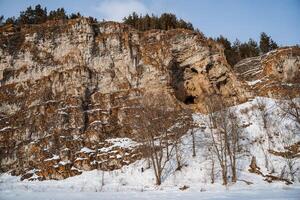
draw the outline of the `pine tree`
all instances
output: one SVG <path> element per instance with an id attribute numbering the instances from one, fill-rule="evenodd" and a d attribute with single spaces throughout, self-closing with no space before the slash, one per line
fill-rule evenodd
<path id="1" fill-rule="evenodd" d="M 235 64 L 241 60 L 241 54 L 240 49 L 241 43 L 237 38 L 233 44 L 232 49 L 234 53 L 233 52 L 233 57 L 232 59 L 234 64 Z"/>
<path id="2" fill-rule="evenodd" d="M 0 17 L 0 26 L 2 26 L 4 21 L 4 16 L 2 14 Z"/>
<path id="3" fill-rule="evenodd" d="M 254 40 L 250 38 L 248 42 L 246 43 L 244 43 L 240 44 L 239 48 L 239 52 L 241 59 L 247 58 L 250 57 L 258 56 L 259 55 L 259 51 L 257 45 L 257 44 Z"/>
<path id="4" fill-rule="evenodd" d="M 12 25 L 16 24 L 17 19 L 16 21 L 15 17 L 10 17 L 6 19 L 5 24 L 6 25 L 11 24 Z"/>
<path id="5" fill-rule="evenodd" d="M 247 44 L 248 44 L 249 57 L 254 57 L 259 55 L 259 50 L 257 42 L 250 38 Z"/>
<path id="6" fill-rule="evenodd" d="M 221 36 L 217 38 L 216 41 L 222 44 L 225 50 L 230 50 L 231 48 L 231 43 L 228 39 L 221 35 L 219 35 Z"/>
<path id="7" fill-rule="evenodd" d="M 74 19 L 82 17 L 80 13 L 78 12 L 76 13 L 74 13 L 70 14 L 69 18 L 72 19 Z"/>
<path id="8" fill-rule="evenodd" d="M 40 4 L 37 4 L 33 10 L 31 6 L 26 9 L 26 11 L 22 11 L 18 19 L 18 24 L 38 24 L 43 23 L 47 21 L 47 10 L 46 8 L 42 8 Z"/>
<path id="9" fill-rule="evenodd" d="M 278 46 L 273 40 L 272 40 L 270 36 L 269 37 L 266 33 L 262 32 L 264 33 L 261 33 L 260 38 L 260 49 L 261 53 L 266 53 L 279 47 Z"/>
<path id="10" fill-rule="evenodd" d="M 276 42 L 274 42 L 271 38 L 270 43 L 270 51 L 278 48 L 278 46 Z"/>
<path id="11" fill-rule="evenodd" d="M 46 7 L 44 8 L 43 9 L 39 3 L 37 6 L 36 5 L 33 13 L 34 19 L 35 17 L 34 23 L 37 24 L 43 23 L 47 21 L 47 11 Z"/>
<path id="12" fill-rule="evenodd" d="M 48 18 L 50 20 L 55 20 L 68 19 L 68 17 L 64 9 L 65 8 L 59 8 L 56 10 L 50 11 Z"/>
<path id="13" fill-rule="evenodd" d="M 260 51 L 263 53 L 267 53 L 269 51 L 270 47 L 270 37 L 264 32 L 262 32 L 260 36 L 260 44 L 259 48 L 260 46 Z"/>
<path id="14" fill-rule="evenodd" d="M 174 14 L 168 13 L 164 13 L 159 17 L 156 16 L 152 14 L 150 17 L 147 13 L 145 16 L 141 15 L 140 16 L 136 13 L 134 12 L 128 16 L 123 18 L 123 23 L 127 24 L 141 31 L 144 31 L 154 29 L 171 30 L 169 29 L 182 28 L 191 30 L 195 30 L 194 29 L 192 24 L 181 19 L 179 21 L 177 18 Z"/>
<path id="15" fill-rule="evenodd" d="M 235 64 L 233 60 L 232 61 L 233 56 L 232 54 L 234 53 L 231 46 L 231 42 L 226 38 L 224 36 L 220 35 L 221 36 L 217 38 L 216 41 L 222 45 L 224 49 L 224 53 L 227 59 L 227 61 L 230 65 L 234 65 Z"/>

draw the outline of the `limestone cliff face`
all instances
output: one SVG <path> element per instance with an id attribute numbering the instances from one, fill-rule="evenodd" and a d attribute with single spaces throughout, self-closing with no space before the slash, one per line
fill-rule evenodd
<path id="1" fill-rule="evenodd" d="M 239 80 L 246 81 L 252 90 L 253 95 L 267 96 L 275 98 L 279 98 L 283 97 L 287 95 L 296 96 L 300 95 L 300 47 L 283 47 L 258 57 L 249 58 L 241 61 L 234 66 L 234 69 L 239 79 Z"/>
<path id="2" fill-rule="evenodd" d="M 0 78 L 1 82 L 0 91 L 0 171 L 12 170 L 12 174 L 22 174 L 24 178 L 51 179 L 61 179 L 81 173 L 81 170 L 88 170 L 99 168 L 106 170 L 113 170 L 142 157 L 137 148 L 119 147 L 110 142 L 110 138 L 126 137 L 134 140 L 136 134 L 130 124 L 130 117 L 136 113 L 135 107 L 139 104 L 139 99 L 144 95 L 153 93 L 167 96 L 171 106 L 190 106 L 199 111 L 204 111 L 204 99 L 211 94 L 221 94 L 229 105 L 243 101 L 247 98 L 245 91 L 226 61 L 221 47 L 197 33 L 185 30 L 177 30 L 165 31 L 156 30 L 145 32 L 139 32 L 123 24 L 111 22 L 92 24 L 88 19 L 82 19 L 63 21 L 51 21 L 41 25 L 24 27 L 16 32 L 13 27 L 1 29 L 0 42 Z"/>

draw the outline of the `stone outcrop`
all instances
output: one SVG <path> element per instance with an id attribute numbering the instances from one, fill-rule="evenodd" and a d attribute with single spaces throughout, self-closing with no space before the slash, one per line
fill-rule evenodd
<path id="1" fill-rule="evenodd" d="M 58 180 L 81 174 L 84 171 L 99 169 L 107 171 L 118 169 L 135 161 L 142 158 L 142 155 L 139 149 L 139 145 L 127 138 L 117 138 L 113 139 L 109 139 L 99 144 L 97 149 L 90 149 L 86 147 L 81 148 L 79 151 L 75 152 L 70 148 L 60 149 L 58 154 L 52 154 L 46 149 L 40 150 L 39 145 L 34 144 L 34 142 L 27 147 L 37 149 L 33 153 L 36 157 L 30 162 L 34 162 L 25 169 L 21 168 L 15 168 L 10 172 L 14 175 L 18 175 L 22 174 L 21 180 L 27 179 L 30 180 L 41 180 L 54 179 Z M 132 145 L 126 146 L 119 146 L 122 142 L 128 145 L 129 143 Z"/>
<path id="2" fill-rule="evenodd" d="M 284 147 L 285 151 L 278 151 L 271 149 L 268 150 L 268 152 L 276 156 L 280 156 L 284 158 L 291 159 L 296 158 L 300 158 L 300 141 L 298 142 L 293 144 L 289 146 L 286 146 Z"/>
<path id="3" fill-rule="evenodd" d="M 0 27 L 0 173 L 9 171 L 14 175 L 22 175 L 22 179 L 36 180 L 61 179 L 80 174 L 84 170 L 100 169 L 105 170 L 118 169 L 143 157 L 142 147 L 138 142 L 139 136 L 132 123 L 132 116 L 136 116 L 143 97 L 151 98 L 156 95 L 164 96 L 168 101 L 168 106 L 177 108 L 190 107 L 196 111 L 205 112 L 205 103 L 210 95 L 221 95 L 228 106 L 246 101 L 248 97 L 259 95 L 274 97 L 281 97 L 287 92 L 299 97 L 299 67 L 300 49 L 295 47 L 279 49 L 258 57 L 243 60 L 233 68 L 227 64 L 222 47 L 213 41 L 196 32 L 180 29 L 166 31 L 158 30 L 140 32 L 124 24 L 112 22 L 94 23 L 84 18 L 74 20 L 51 21 L 38 25 L 28 25 L 18 28 L 11 26 Z"/>
<path id="4" fill-rule="evenodd" d="M 234 66 L 234 69 L 239 79 L 246 82 L 252 91 L 254 96 L 258 95 L 261 96 L 266 96 L 276 98 L 281 98 L 286 96 L 287 94 L 293 97 L 299 96 L 300 92 L 300 47 L 283 47 L 285 48 L 280 48 L 258 57 L 254 57 L 245 59 L 241 61 Z"/>
<path id="5" fill-rule="evenodd" d="M 259 167 L 258 167 L 256 163 L 256 159 L 254 155 L 251 160 L 251 162 L 249 166 L 250 168 L 247 170 L 251 173 L 254 173 L 260 175 L 265 178 L 263 180 L 267 182 L 271 183 L 275 181 L 281 181 L 285 182 L 286 186 L 287 185 L 293 184 L 293 182 L 285 178 L 279 177 L 280 176 L 275 176 L 271 174 L 267 174 L 265 175 L 261 172 Z"/>
<path id="6" fill-rule="evenodd" d="M 204 111 L 204 101 L 207 96 L 213 94 L 221 94 L 229 105 L 247 100 L 247 96 L 243 88 L 225 59 L 222 48 L 213 41 L 205 38 L 198 33 L 182 29 L 166 31 L 156 30 L 140 32 L 126 25 L 112 22 L 92 23 L 87 19 L 82 18 L 77 20 L 52 21 L 39 25 L 27 25 L 18 30 L 14 27 L 1 27 L 0 34 L 0 147 L 0 172 L 12 170 L 12 174 L 21 175 L 25 179 L 61 179 L 81 173 L 81 170 L 89 170 L 97 168 L 105 170 L 113 170 L 142 158 L 136 147 L 132 149 L 122 148 L 112 149 L 100 156 L 98 150 L 105 147 L 105 141 L 110 138 L 121 138 L 128 137 L 135 140 L 136 135 L 130 121 L 131 117 L 137 113 L 136 108 L 140 103 L 140 99 L 147 94 L 155 94 L 164 95 L 168 100 L 170 107 L 189 106 L 198 111 Z M 93 151 L 86 153 L 80 151 L 85 147 Z"/>

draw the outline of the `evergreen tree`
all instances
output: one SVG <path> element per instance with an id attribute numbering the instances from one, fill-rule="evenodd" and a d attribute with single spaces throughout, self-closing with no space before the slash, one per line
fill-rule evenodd
<path id="1" fill-rule="evenodd" d="M 236 39 L 233 44 L 232 47 L 233 53 L 234 51 L 233 56 L 234 57 L 230 59 L 232 59 L 234 64 L 232 65 L 234 65 L 241 60 L 241 54 L 240 50 L 241 42 L 237 39 Z"/>
<path id="2" fill-rule="evenodd" d="M 56 10 L 50 11 L 48 18 L 50 20 L 55 20 L 68 19 L 68 17 L 64 9 L 65 8 L 59 8 Z"/>
<path id="3" fill-rule="evenodd" d="M 237 38 L 233 44 L 231 44 L 231 43 L 228 39 L 221 35 L 221 36 L 214 40 L 221 44 L 224 48 L 224 52 L 227 62 L 232 66 L 233 66 L 239 61 L 242 59 L 241 56 L 242 52 L 246 51 L 243 49 L 247 49 L 247 47 L 245 48 L 246 45 L 241 44 L 241 43 Z"/>
<path id="4" fill-rule="evenodd" d="M 277 44 L 266 34 L 262 32 L 260 42 L 260 46 L 259 48 L 257 42 L 250 38 L 247 42 L 241 43 L 237 38 L 236 40 L 232 45 L 229 40 L 221 35 L 221 36 L 215 39 L 215 41 L 216 41 L 223 45 L 224 49 L 224 53 L 229 64 L 232 66 L 234 65 L 242 59 L 252 57 L 258 56 L 260 52 L 265 53 L 271 50 L 278 48 Z"/>
<path id="5" fill-rule="evenodd" d="M 78 12 L 76 13 L 72 13 L 69 17 L 70 19 L 74 19 L 82 17 L 80 13 Z"/>
<path id="6" fill-rule="evenodd" d="M 6 25 L 11 24 L 12 25 L 16 24 L 16 20 L 15 17 L 10 17 L 6 19 L 5 24 Z"/>
<path id="7" fill-rule="evenodd" d="M 44 8 L 40 7 L 42 6 L 38 4 L 37 7 L 36 5 L 34 10 L 35 22 L 34 20 L 35 24 L 43 23 L 47 21 L 47 11 L 46 7 Z"/>
<path id="8" fill-rule="evenodd" d="M 276 42 L 274 42 L 271 38 L 270 43 L 270 51 L 278 48 L 278 46 Z"/>
<path id="9" fill-rule="evenodd" d="M 230 50 L 231 48 L 231 43 L 228 39 L 221 35 L 219 35 L 221 36 L 217 38 L 216 41 L 223 45 L 224 49 L 226 50 Z"/>
<path id="10" fill-rule="evenodd" d="M 26 11 L 22 11 L 18 19 L 18 23 L 21 24 L 36 24 L 43 23 L 47 21 L 47 10 L 46 8 L 42 8 L 40 4 L 37 4 L 33 10 L 31 6 L 26 9 Z"/>
<path id="11" fill-rule="evenodd" d="M 248 49 L 249 53 L 249 57 L 254 57 L 259 55 L 259 48 L 257 42 L 250 38 L 248 42 L 248 47 L 249 51 Z"/>
<path id="12" fill-rule="evenodd" d="M 0 26 L 2 26 L 4 21 L 4 16 L 2 14 L 0 17 Z"/>
<path id="13" fill-rule="evenodd" d="M 270 45 L 270 37 L 264 32 L 262 32 L 260 36 L 260 44 L 259 48 L 260 46 L 260 51 L 263 53 L 267 53 L 269 51 Z"/>
<path id="14" fill-rule="evenodd" d="M 175 15 L 167 13 L 163 13 L 160 17 L 160 19 L 161 29 L 166 30 L 177 28 L 176 26 L 177 22 L 177 19 Z"/>
<path id="15" fill-rule="evenodd" d="M 192 24 L 181 19 L 178 20 L 176 16 L 174 14 L 168 13 L 164 13 L 159 17 L 156 16 L 152 14 L 150 17 L 147 13 L 145 16 L 141 15 L 140 16 L 136 13 L 134 12 L 128 16 L 123 18 L 123 22 L 141 31 L 144 31 L 154 29 L 171 30 L 169 29 L 182 28 L 191 30 L 195 30 L 194 29 Z"/>
<path id="16" fill-rule="evenodd" d="M 224 49 L 224 53 L 226 57 L 227 61 L 230 65 L 234 65 L 236 62 L 236 55 L 235 55 L 236 53 L 233 48 L 232 49 L 231 43 L 228 39 L 221 35 L 221 36 L 216 39 L 216 41 L 222 45 Z"/>
<path id="17" fill-rule="evenodd" d="M 272 40 L 270 36 L 269 36 L 264 32 L 262 32 L 260 36 L 260 47 L 259 45 L 261 53 L 266 53 L 279 47 L 278 46 L 278 45 Z"/>
<path id="18" fill-rule="evenodd" d="M 90 22 L 95 23 L 99 22 L 96 20 L 98 19 L 90 16 L 88 19 L 90 20 Z"/>
<path id="19" fill-rule="evenodd" d="M 151 19 L 149 15 L 147 13 L 144 18 L 144 23 L 143 21 L 144 27 L 143 25 L 143 30 L 147 30 L 151 29 Z"/>
<path id="20" fill-rule="evenodd" d="M 248 42 L 246 43 L 244 43 L 240 44 L 239 48 L 239 52 L 241 59 L 247 58 L 250 57 L 258 56 L 259 55 L 259 51 L 257 45 L 257 44 L 254 40 L 250 38 Z"/>

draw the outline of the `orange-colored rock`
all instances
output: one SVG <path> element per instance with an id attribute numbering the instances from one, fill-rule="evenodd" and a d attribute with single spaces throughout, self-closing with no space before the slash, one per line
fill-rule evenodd
<path id="1" fill-rule="evenodd" d="M 225 102 L 229 105 L 245 101 L 248 95 L 230 67 L 227 63 L 222 48 L 216 43 L 195 32 L 181 29 L 167 31 L 155 30 L 140 32 L 124 24 L 109 22 L 94 24 L 86 18 L 53 22 L 32 26 L 23 26 L 19 32 L 13 28 L 0 28 L 0 67 L 0 172 L 5 172 L 13 169 L 16 175 L 24 174 L 31 169 L 41 170 L 34 174 L 32 178 L 43 179 L 60 179 L 80 173 L 75 168 L 84 170 L 99 169 L 112 170 L 133 162 L 143 156 L 135 149 L 110 148 L 111 143 L 105 142 L 107 138 L 122 137 L 136 138 L 131 121 L 133 116 L 138 113 L 136 107 L 140 105 L 140 98 L 151 94 L 159 94 L 165 96 L 168 100 L 170 107 L 190 106 L 198 111 L 205 111 L 204 101 L 209 94 L 218 94 L 224 97 Z M 92 153 L 79 152 L 84 146 L 96 151 Z M 13 46 L 7 46 L 6 43 L 16 39 Z M 108 148 L 108 152 L 97 152 L 104 147 Z M 46 160 L 57 155 L 60 159 Z M 105 153 L 108 155 L 97 156 Z"/>
<path id="2" fill-rule="evenodd" d="M 254 96 L 266 96 L 274 98 L 280 98 L 288 96 L 295 97 L 300 96 L 300 47 L 283 47 L 258 57 L 248 58 L 243 60 L 236 64 L 234 68 L 240 80 L 246 82 L 251 90 Z"/>

